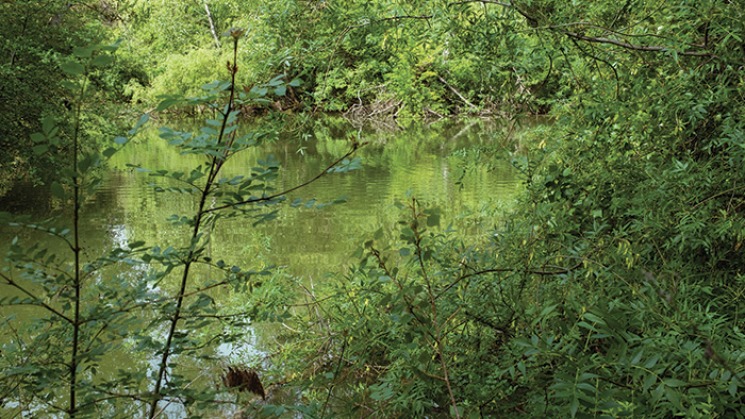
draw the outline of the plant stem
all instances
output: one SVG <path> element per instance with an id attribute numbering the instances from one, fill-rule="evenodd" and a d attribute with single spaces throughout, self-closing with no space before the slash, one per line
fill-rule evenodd
<path id="1" fill-rule="evenodd" d="M 184 263 L 184 268 L 180 284 L 180 288 L 176 298 L 176 308 L 170 320 L 170 325 L 160 364 L 151 402 L 149 409 L 148 418 L 152 419 L 156 416 L 158 403 L 162 398 L 161 393 L 169 358 L 172 352 L 173 340 L 181 314 L 191 267 L 195 261 L 198 253 L 197 244 L 201 232 L 203 219 L 206 214 L 205 207 L 215 181 L 222 166 L 229 155 L 229 149 L 232 142 L 224 145 L 224 151 L 221 157 L 213 157 L 211 162 L 209 175 L 202 191 L 195 218 L 191 239 L 191 247 Z M 237 72 L 237 66 L 236 61 L 238 40 L 234 37 L 234 61 L 231 67 L 231 79 L 230 94 L 223 118 L 221 129 L 218 135 L 217 143 L 222 145 L 225 131 L 233 106 L 235 87 L 235 76 Z"/>
<path id="2" fill-rule="evenodd" d="M 73 286 L 74 290 L 74 312 L 72 325 L 73 329 L 72 351 L 71 355 L 70 368 L 69 405 L 68 414 L 72 419 L 77 415 L 76 394 L 79 344 L 81 320 L 80 322 L 81 289 L 80 264 L 80 256 L 81 250 L 80 243 L 79 228 L 81 204 L 80 199 L 80 175 L 78 171 L 80 125 L 82 105 L 82 100 L 84 96 L 86 85 L 85 77 L 81 83 L 79 99 L 75 111 L 75 118 L 73 136 L 73 172 L 72 176 L 73 186 L 73 231 L 74 237 L 73 241 L 74 267 Z"/>
<path id="3" fill-rule="evenodd" d="M 456 419 L 460 419 L 460 415 L 450 381 L 449 376 L 449 372 L 445 356 L 445 350 L 443 347 L 442 334 L 438 318 L 436 298 L 427 270 L 424 260 L 424 251 L 422 247 L 422 238 L 418 221 L 422 214 L 417 211 L 417 200 L 413 197 L 411 206 L 413 223 L 411 227 L 414 234 L 414 243 L 416 250 L 416 255 L 422 276 L 425 282 L 431 310 L 433 331 L 432 335 L 435 345 L 435 349 L 439 358 L 442 371 L 448 394 Z"/>

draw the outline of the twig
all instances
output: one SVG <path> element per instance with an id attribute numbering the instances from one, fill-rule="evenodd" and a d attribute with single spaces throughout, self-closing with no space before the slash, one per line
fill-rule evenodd
<path id="1" fill-rule="evenodd" d="M 428 20 L 434 17 L 431 15 L 421 15 L 417 16 L 409 15 L 401 15 L 399 16 L 394 16 L 382 18 L 377 21 L 381 21 L 396 20 L 409 19 Z"/>

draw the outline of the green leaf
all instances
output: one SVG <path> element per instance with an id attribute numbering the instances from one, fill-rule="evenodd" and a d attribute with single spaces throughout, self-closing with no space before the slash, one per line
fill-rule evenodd
<path id="1" fill-rule="evenodd" d="M 37 156 L 41 155 L 47 152 L 49 148 L 50 147 L 46 144 L 40 144 L 33 147 L 32 148 L 32 152 Z"/>
<path id="2" fill-rule="evenodd" d="M 267 83 L 268 85 L 273 87 L 278 86 L 284 83 L 283 80 L 284 76 L 283 74 L 275 77 Z"/>
<path id="3" fill-rule="evenodd" d="M 659 360 L 659 355 L 654 355 L 644 364 L 644 368 L 650 369 L 656 365 Z"/>
<path id="4" fill-rule="evenodd" d="M 50 191 L 53 197 L 60 199 L 64 199 L 65 197 L 65 192 L 62 186 L 59 182 L 55 181 L 50 185 Z"/>
<path id="5" fill-rule="evenodd" d="M 267 88 L 263 87 L 257 87 L 255 86 L 251 88 L 251 93 L 253 93 L 256 95 L 260 96 L 264 96 L 267 94 L 268 90 Z"/>
<path id="6" fill-rule="evenodd" d="M 684 381 L 677 379 L 672 378 L 668 378 L 663 380 L 663 382 L 666 386 L 671 387 L 678 387 L 685 386 L 687 383 Z"/>
<path id="7" fill-rule="evenodd" d="M 100 46 L 100 50 L 102 51 L 113 52 L 117 50 L 121 44 L 123 40 L 122 38 L 118 38 L 113 44 Z"/>
<path id="8" fill-rule="evenodd" d="M 94 58 L 91 64 L 98 67 L 103 66 L 105 66 L 111 64 L 114 60 L 114 58 L 110 55 L 106 55 L 102 54 Z"/>
<path id="9" fill-rule="evenodd" d="M 683 408 L 681 402 L 680 397 L 680 393 L 672 387 L 664 386 L 664 392 L 666 399 L 672 403 L 676 408 L 681 409 Z"/>
<path id="10" fill-rule="evenodd" d="M 736 380 L 732 380 L 729 384 L 727 390 L 729 394 L 733 397 L 735 397 L 737 393 L 738 387 L 738 385 Z"/>
<path id="11" fill-rule="evenodd" d="M 525 365 L 523 361 L 519 361 L 517 364 L 517 368 L 522 375 L 525 376 L 527 372 L 526 366 Z"/>
<path id="12" fill-rule="evenodd" d="M 439 226 L 440 222 L 440 215 L 439 211 L 433 211 L 427 218 L 427 226 L 430 227 L 434 227 Z"/>
<path id="13" fill-rule="evenodd" d="M 49 135 L 48 134 L 52 133 L 56 126 L 56 122 L 54 118 L 50 117 L 45 117 L 43 118 L 42 119 L 42 130 L 45 134 Z"/>
<path id="14" fill-rule="evenodd" d="M 179 98 L 173 97 L 169 97 L 164 99 L 160 102 L 156 108 L 156 112 L 160 112 L 165 110 L 172 106 L 173 106 L 182 102 L 183 101 Z"/>
<path id="15" fill-rule="evenodd" d="M 596 389 L 597 388 L 593 385 L 589 383 L 585 382 L 581 382 L 576 385 L 577 388 L 585 391 L 589 393 L 595 393 Z"/>
<path id="16" fill-rule="evenodd" d="M 543 308 L 541 312 L 538 317 L 540 318 L 544 318 L 548 316 L 549 314 L 553 313 L 558 305 L 556 304 L 552 304 L 554 305 L 549 305 Z"/>
<path id="17" fill-rule="evenodd" d="M 571 402 L 570 405 L 570 414 L 572 418 L 576 417 L 579 406 L 579 401 L 577 397 L 573 397 Z"/>
<path id="18" fill-rule="evenodd" d="M 95 49 L 95 47 L 89 47 L 91 46 L 87 47 L 77 47 L 73 48 L 73 55 L 79 58 L 87 58 L 91 57 L 93 52 Z"/>
<path id="19" fill-rule="evenodd" d="M 116 149 L 112 147 L 107 147 L 102 153 L 103 156 L 107 158 L 109 158 L 116 153 L 117 150 Z"/>
<path id="20" fill-rule="evenodd" d="M 69 75 L 73 76 L 77 76 L 82 75 L 85 71 L 84 66 L 77 62 L 73 61 L 68 61 L 61 64 L 60 67 L 62 71 Z"/>
<path id="21" fill-rule="evenodd" d="M 137 122 L 133 128 L 134 129 L 130 130 L 130 135 L 132 135 L 138 130 L 146 123 L 149 121 L 150 117 L 149 113 L 144 113 L 146 114 L 141 115 Z"/>
<path id="22" fill-rule="evenodd" d="M 578 322 L 578 326 L 582 328 L 587 329 L 592 331 L 597 332 L 597 329 L 592 325 L 586 322 L 582 321 L 580 322 Z"/>
<path id="23" fill-rule="evenodd" d="M 603 319 L 596 315 L 590 312 L 586 312 L 583 316 L 586 320 L 602 325 L 606 325 L 606 323 Z"/>

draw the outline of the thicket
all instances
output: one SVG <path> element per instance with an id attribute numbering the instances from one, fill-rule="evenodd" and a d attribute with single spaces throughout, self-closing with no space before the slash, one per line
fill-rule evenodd
<path id="1" fill-rule="evenodd" d="M 120 54 L 143 64 L 149 77 L 132 79 L 126 90 L 135 100 L 155 107 L 159 95 L 181 92 L 192 94 L 198 92 L 198 86 L 218 78 L 220 65 L 226 58 L 213 34 L 223 32 L 234 26 L 247 28 L 247 42 L 237 58 L 241 68 L 240 83 L 248 85 L 282 74 L 289 80 L 297 78 L 304 80 L 303 86 L 291 86 L 288 94 L 275 106 L 285 110 L 343 112 L 352 117 L 441 117 L 456 114 L 480 114 L 521 110 L 544 112 L 547 108 L 547 100 L 564 94 L 552 66 L 564 66 L 558 61 L 549 63 L 550 56 L 532 54 L 544 41 L 524 31 L 524 24 L 501 9 L 460 2 L 455 3 L 378 1 L 308 2 L 289 0 L 266 2 L 211 0 L 174 3 L 161 1 L 143 2 L 119 2 L 118 15 L 125 24 L 118 34 L 127 41 Z"/>
<path id="2" fill-rule="evenodd" d="M 745 7 L 735 2 L 622 3 L 601 2 L 570 6 L 561 2 L 459 2 L 451 7 L 491 9 L 534 40 L 533 56 L 544 56 L 542 71 L 547 82 L 558 81 L 566 94 L 550 102 L 553 125 L 534 130 L 513 161 L 524 172 L 527 192 L 516 210 L 504 216 L 489 242 L 472 243 L 439 226 L 438 211 L 413 198 L 401 204 L 401 223 L 364 242 L 357 262 L 348 272 L 306 296 L 315 309 L 298 321 L 315 321 L 316 346 L 308 346 L 308 331 L 286 337 L 297 344 L 284 346 L 285 364 L 305 354 L 295 368 L 312 363 L 305 388 L 317 415 L 388 417 L 448 416 L 457 417 L 744 417 L 742 389 L 745 383 L 743 317 L 743 227 L 743 158 L 745 90 L 743 66 Z M 510 35 L 500 32 L 493 42 Z"/>
<path id="3" fill-rule="evenodd" d="M 25 248 L 14 242 L 1 280 L 25 295 L 4 299 L 4 303 L 38 305 L 51 315 L 34 325 L 33 342 L 3 347 L 1 398 L 27 409 L 123 414 L 118 399 L 155 414 L 159 400 L 177 401 L 199 413 L 212 408 L 216 393 L 193 391 L 177 370 L 182 356 L 206 356 L 196 350 L 211 342 L 237 340 L 246 321 L 283 323 L 262 381 L 274 384 L 266 402 L 245 402 L 245 416 L 497 417 L 743 417 L 745 368 L 743 321 L 745 208 L 745 122 L 745 6 L 739 2 L 704 1 L 656 2 L 461 1 L 457 2 L 273 2 L 269 5 L 214 0 L 166 8 L 166 2 L 131 2 L 119 11 L 132 25 L 120 54 L 137 62 L 152 45 L 149 78 L 130 83 L 128 93 L 156 108 L 156 97 L 170 85 L 187 92 L 218 74 L 228 53 L 231 76 L 246 64 L 245 80 L 211 84 L 212 93 L 199 100 L 170 99 L 155 110 L 187 103 L 219 112 L 197 136 L 164 129 L 163 137 L 186 151 L 206 154 L 208 162 L 189 173 L 150 172 L 184 185 L 170 190 L 215 197 L 221 205 L 172 220 L 192 229 L 185 246 L 147 247 L 138 242 L 84 265 L 78 259 L 81 247 L 64 227 L 32 225 L 68 243 L 71 253 L 59 260 L 35 244 Z M 302 106 L 361 113 L 439 115 L 504 106 L 511 113 L 548 111 L 552 124 L 531 130 L 513 160 L 525 176 L 526 192 L 515 210 L 495 220 L 496 229 L 479 243 L 439 224 L 440 212 L 415 196 L 400 203 L 401 222 L 361 242 L 352 266 L 311 289 L 282 275 L 267 276 L 259 293 L 249 280 L 266 270 L 248 270 L 203 257 L 210 227 L 224 208 L 228 215 L 272 219 L 274 212 L 232 211 L 260 190 L 263 205 L 280 196 L 252 183 L 271 179 L 277 164 L 267 159 L 249 179 L 218 179 L 215 175 L 228 155 L 263 140 L 261 131 L 234 138 L 236 88 L 244 84 L 246 105 L 254 106 L 256 97 L 275 92 Z M 103 380 L 96 368 L 101 353 L 144 320 L 163 335 L 139 334 L 131 347 L 159 355 L 153 389 L 141 391 L 148 367 Z M 211 33 L 248 21 L 247 50 L 212 53 L 222 41 Z M 221 312 L 207 288 L 223 283 L 234 286 L 247 310 L 237 313 Z M 90 284 L 102 265 L 149 267 L 145 282 L 140 277 Z M 78 167 L 52 189 L 60 199 L 73 194 L 76 210 L 85 170 Z M 203 264 L 225 273 L 224 282 L 189 281 L 189 266 Z M 90 169 L 128 140 L 121 136 L 100 154 L 71 147 Z M 107 64 L 106 49 L 75 49 L 75 59 Z M 62 70 L 91 84 L 90 69 L 63 61 Z M 67 383 L 69 405 L 59 406 L 60 395 L 42 391 L 53 383 Z M 55 136 L 57 125 L 47 121 L 35 139 L 44 145 Z M 135 311 L 143 301 L 157 305 L 152 318 Z M 162 277 L 178 273 L 182 286 L 171 290 Z M 203 73 L 187 71 L 195 57 L 205 64 Z M 227 105 L 209 105 L 228 93 Z M 85 108 L 74 104 L 75 124 Z M 81 319 L 109 319 L 106 326 Z M 286 309 L 301 298 L 303 309 Z M 26 348 L 56 348 L 43 354 Z M 73 393 L 87 394 L 78 404 Z"/>

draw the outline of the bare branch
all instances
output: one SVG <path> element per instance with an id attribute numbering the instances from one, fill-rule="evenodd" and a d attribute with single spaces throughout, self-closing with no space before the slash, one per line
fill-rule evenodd
<path id="1" fill-rule="evenodd" d="M 211 33 L 215 43 L 215 46 L 219 49 L 221 46 L 215 27 L 214 21 L 210 10 L 207 1 L 204 1 L 203 5 L 205 10 L 208 21 L 210 28 Z"/>

